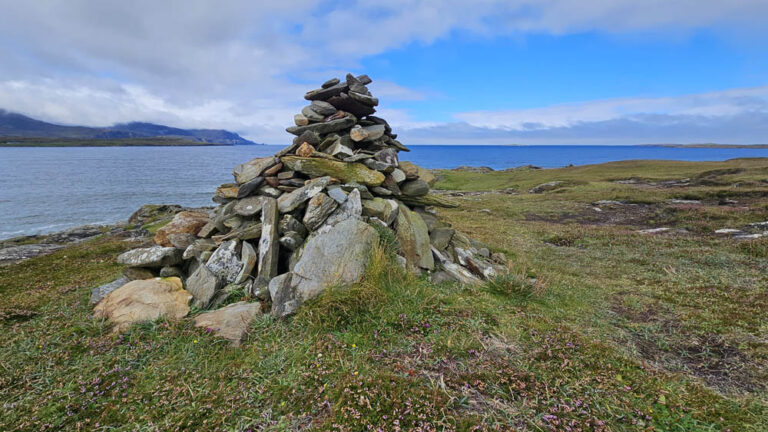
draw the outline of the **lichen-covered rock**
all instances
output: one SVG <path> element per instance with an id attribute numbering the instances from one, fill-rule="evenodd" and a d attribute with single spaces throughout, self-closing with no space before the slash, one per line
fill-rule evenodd
<path id="1" fill-rule="evenodd" d="M 214 334 L 230 341 L 233 346 L 239 346 L 245 337 L 253 319 L 262 312 L 262 308 L 261 303 L 238 302 L 226 306 L 217 310 L 201 314 L 194 318 L 195 326 L 214 332 Z"/>
<path id="2" fill-rule="evenodd" d="M 403 195 L 397 198 L 407 204 L 424 207 L 429 206 L 449 208 L 456 208 L 460 205 L 457 202 L 441 196 L 432 194 L 427 194 L 420 196 L 411 196 Z"/>
<path id="3" fill-rule="evenodd" d="M 189 302 L 192 296 L 189 292 L 183 289 L 181 280 L 177 278 L 140 280 L 130 282 L 113 291 L 101 300 L 94 308 L 94 315 L 98 318 L 104 318 L 114 325 L 113 332 L 126 331 L 133 323 L 153 321 L 159 318 L 172 319 L 181 319 L 189 313 Z"/>
<path id="4" fill-rule="evenodd" d="M 336 178 L 344 182 L 358 183 L 370 186 L 379 186 L 384 180 L 384 175 L 377 171 L 372 170 L 360 163 L 349 163 L 318 158 L 304 158 L 296 156 L 284 156 L 283 163 L 291 169 L 297 171 L 301 172 L 312 177 L 329 176 Z"/>
<path id="5" fill-rule="evenodd" d="M 455 232 L 455 230 L 451 228 L 447 227 L 437 227 L 432 230 L 429 235 L 431 245 L 437 249 L 441 251 L 445 250 L 449 243 L 452 239 Z"/>
<path id="6" fill-rule="evenodd" d="M 277 275 L 279 254 L 279 240 L 278 233 L 279 223 L 278 216 L 279 218 L 278 202 L 274 199 L 270 199 L 264 203 L 262 214 L 262 234 L 259 242 L 258 267 L 258 275 L 253 287 L 253 289 L 263 294 L 270 280 Z"/>
<path id="7" fill-rule="evenodd" d="M 399 209 L 397 202 L 393 200 L 389 200 L 377 197 L 372 200 L 362 200 L 362 214 L 366 216 L 378 218 L 388 226 L 392 224 L 396 220 Z"/>
<path id="8" fill-rule="evenodd" d="M 450 261 L 444 254 L 433 247 L 432 251 L 435 257 L 441 265 L 446 273 L 459 282 L 463 284 L 471 285 L 476 284 L 481 282 L 481 280 L 475 276 L 469 271 L 463 267 Z"/>
<path id="9" fill-rule="evenodd" d="M 279 318 L 295 311 L 295 307 L 287 307 L 286 304 L 293 304 L 297 307 L 304 302 L 315 297 L 332 285 L 344 286 L 358 282 L 362 277 L 374 246 L 378 240 L 378 234 L 371 226 L 359 220 L 349 219 L 333 225 L 326 225 L 314 233 L 307 239 L 300 258 L 293 268 L 289 284 L 283 280 L 276 286 L 273 301 L 273 310 Z"/>
<path id="10" fill-rule="evenodd" d="M 241 270 L 238 274 L 234 282 L 235 284 L 239 284 L 245 282 L 252 272 L 257 261 L 258 255 L 254 247 L 248 242 L 242 242 L 241 262 L 243 263 Z"/>
<path id="11" fill-rule="evenodd" d="M 184 251 L 197 240 L 197 236 L 193 234 L 183 233 L 175 233 L 171 234 L 167 234 L 167 238 L 170 245 L 180 250 Z"/>
<path id="12" fill-rule="evenodd" d="M 128 280 L 128 281 L 137 280 L 151 279 L 157 276 L 157 273 L 152 271 L 151 269 L 138 267 L 128 267 L 124 269 L 123 274 Z"/>
<path id="13" fill-rule="evenodd" d="M 326 219 L 324 225 L 333 225 L 341 221 L 353 219 L 355 220 L 360 219 L 362 212 L 361 196 L 358 190 L 353 190 L 347 197 L 347 199 Z"/>
<path id="14" fill-rule="evenodd" d="M 238 256 L 238 247 L 239 245 L 237 240 L 230 240 L 221 244 L 207 261 L 205 266 L 219 278 L 223 280 L 227 283 L 231 283 L 235 281 L 243 265 Z"/>
<path id="15" fill-rule="evenodd" d="M 161 267 L 175 265 L 182 262 L 182 252 L 174 247 L 152 246 L 154 247 L 133 249 L 122 254 L 117 257 L 117 262 L 132 267 Z"/>
<path id="16" fill-rule="evenodd" d="M 259 214 L 261 211 L 263 203 L 266 197 L 260 196 L 253 196 L 238 200 L 233 208 L 233 212 L 241 216 L 250 217 Z"/>
<path id="17" fill-rule="evenodd" d="M 429 185 L 424 181 L 420 179 L 410 180 L 403 183 L 400 187 L 402 194 L 414 197 L 427 195 L 429 191 Z"/>

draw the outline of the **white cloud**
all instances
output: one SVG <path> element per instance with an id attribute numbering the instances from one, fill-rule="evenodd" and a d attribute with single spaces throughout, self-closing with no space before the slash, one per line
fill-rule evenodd
<path id="1" fill-rule="evenodd" d="M 456 119 L 477 127 L 516 130 L 530 130 L 572 126 L 579 123 L 605 121 L 641 114 L 688 115 L 711 117 L 738 115 L 747 112 L 768 112 L 768 85 L 759 87 L 739 89 L 671 97 L 649 98 L 622 98 L 562 104 L 539 108 L 502 111 L 477 111 L 454 114 Z"/>
<path id="2" fill-rule="evenodd" d="M 330 2 L 314 0 L 283 2 L 235 0 L 213 3 L 202 0 L 108 0 L 30 1 L 0 0 L 0 58 L 0 107 L 58 122 L 95 125 L 134 120 L 163 122 L 173 126 L 224 127 L 238 131 L 256 140 L 279 143 L 289 140 L 283 130 L 302 101 L 303 92 L 325 78 L 359 68 L 361 58 L 415 42 L 428 44 L 459 29 L 483 36 L 540 32 L 557 34 L 587 31 L 622 33 L 641 31 L 683 31 L 704 27 L 730 32 L 747 31 L 765 36 L 763 17 L 768 16 L 768 3 L 764 0 L 599 0 L 475 0 L 470 5 L 464 0 L 376 1 Z M 622 112 L 645 112 L 632 104 L 665 110 L 665 101 L 594 102 L 519 112 L 459 114 L 458 119 L 483 128 L 513 127 L 521 116 L 550 127 L 617 118 Z M 372 89 L 385 103 L 430 98 L 429 90 L 408 89 L 394 83 L 374 82 Z M 382 116 L 391 115 L 392 124 L 414 129 L 435 126 L 411 121 L 405 111 L 383 109 Z M 706 108 L 723 114 L 735 99 L 731 98 L 722 107 L 710 101 Z M 672 114 L 697 114 L 693 101 L 686 111 L 667 111 Z"/>

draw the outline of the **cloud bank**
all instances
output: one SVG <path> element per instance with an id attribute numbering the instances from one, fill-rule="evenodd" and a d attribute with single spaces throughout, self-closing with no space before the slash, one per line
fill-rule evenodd
<path id="1" fill-rule="evenodd" d="M 471 3 L 455 0 L 391 1 L 387 2 L 298 0 L 291 2 L 261 2 L 233 0 L 215 4 L 203 0 L 133 1 L 44 0 L 33 2 L 0 0 L 0 55 L 4 60 L 0 72 L 0 107 L 56 122 L 100 126 L 132 120 L 160 122 L 179 127 L 211 127 L 232 129 L 260 142 L 285 143 L 289 138 L 282 129 L 302 102 L 296 97 L 325 78 L 359 68 L 361 59 L 416 42 L 428 44 L 459 30 L 485 37 L 534 33 L 565 34 L 592 31 L 612 33 L 659 32 L 681 34 L 703 28 L 731 34 L 766 34 L 762 17 L 768 16 L 768 3 L 763 0 L 724 2 L 717 0 L 587 0 L 576 2 L 565 0 L 479 0 Z M 455 121 L 440 125 L 415 123 L 404 111 L 382 109 L 396 127 L 406 128 L 403 135 L 421 143 L 442 143 L 457 136 L 445 133 L 452 129 L 464 143 L 517 142 L 543 143 L 563 140 L 612 142 L 632 135 L 633 140 L 697 140 L 753 141 L 765 132 L 758 119 L 765 115 L 766 88 L 757 88 L 672 98 L 596 101 L 515 111 L 455 113 Z M 426 95 L 390 82 L 374 82 L 375 94 L 387 103 L 425 99 Z M 725 127 L 750 127 L 727 136 Z"/>

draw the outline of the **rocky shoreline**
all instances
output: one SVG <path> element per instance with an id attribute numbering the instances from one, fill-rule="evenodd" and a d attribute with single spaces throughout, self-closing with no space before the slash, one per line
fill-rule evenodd
<path id="1" fill-rule="evenodd" d="M 104 225 L 88 224 L 46 234 L 19 236 L 0 240 L 0 266 L 18 263 L 28 259 L 49 254 L 75 244 L 95 239 L 101 236 L 123 237 L 126 241 L 147 240 L 151 239 L 150 231 L 143 227 L 149 224 L 167 219 L 182 211 L 198 211 L 203 210 L 207 208 L 189 208 L 174 204 L 147 204 L 134 212 L 127 221 Z"/>

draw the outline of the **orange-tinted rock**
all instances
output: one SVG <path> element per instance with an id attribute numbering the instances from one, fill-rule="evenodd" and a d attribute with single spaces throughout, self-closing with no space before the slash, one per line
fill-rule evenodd
<path id="1" fill-rule="evenodd" d="M 315 152 L 315 148 L 311 145 L 305 142 L 297 149 L 296 154 L 302 157 L 311 157 L 314 152 Z"/>
<path id="2" fill-rule="evenodd" d="M 168 247 L 173 246 L 169 240 L 167 235 L 174 234 L 188 234 L 197 235 L 201 228 L 209 222 L 209 217 L 206 213 L 186 211 L 184 211 L 175 215 L 172 221 L 158 230 L 154 238 L 155 243 L 159 245 Z"/>
<path id="3" fill-rule="evenodd" d="M 126 331 L 133 323 L 152 321 L 162 318 L 179 320 L 189 313 L 189 302 L 192 296 L 189 292 L 183 289 L 181 279 L 174 277 L 165 279 L 136 280 L 128 283 L 110 293 L 94 307 L 94 315 L 98 318 L 105 318 L 114 325 L 114 332 Z"/>

